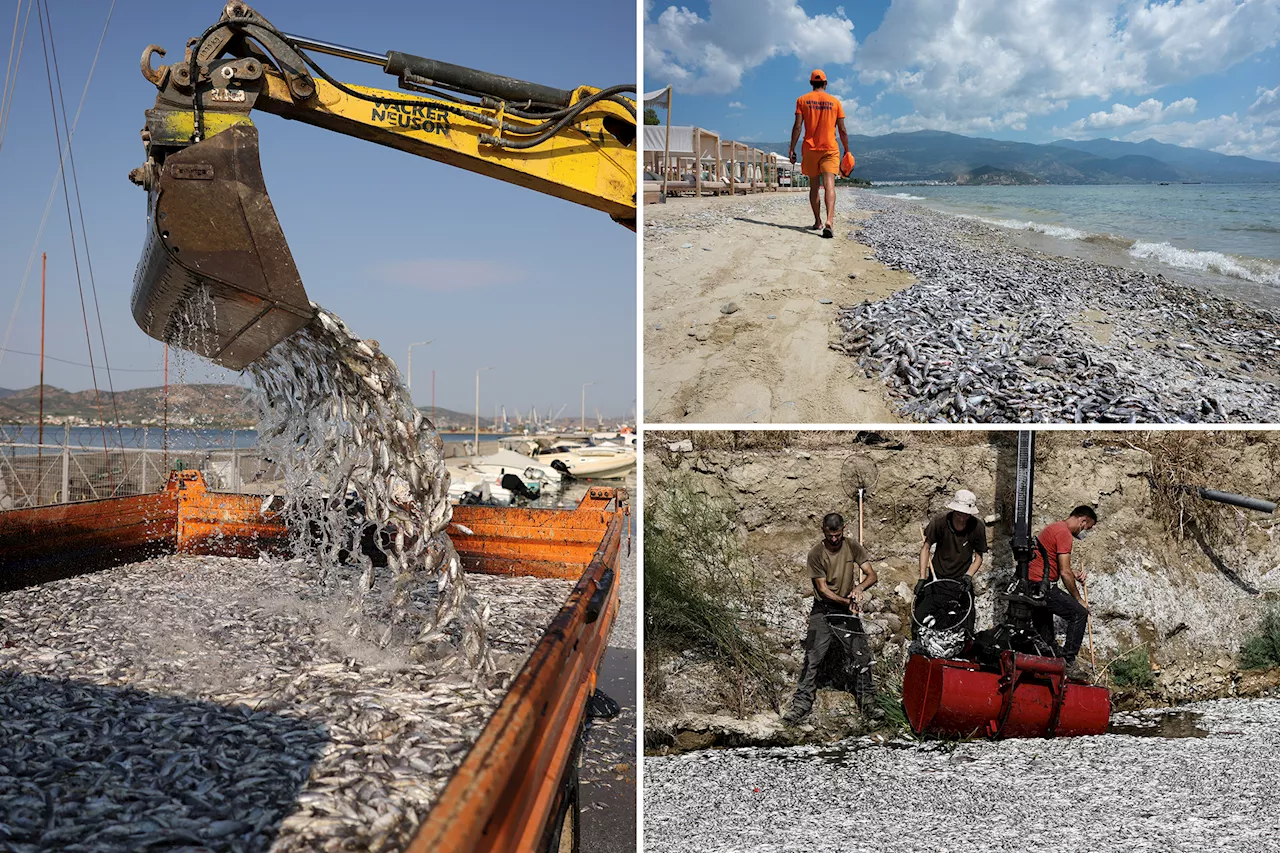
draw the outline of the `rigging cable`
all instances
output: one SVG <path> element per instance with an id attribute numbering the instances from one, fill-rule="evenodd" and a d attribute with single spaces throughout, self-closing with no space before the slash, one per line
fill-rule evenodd
<path id="1" fill-rule="evenodd" d="M 3 95 L 0 99 L 0 148 L 2 148 L 4 138 L 8 123 L 8 118 L 17 84 L 18 70 L 25 43 L 25 37 L 34 0 L 29 0 L 27 8 L 27 15 L 23 22 L 21 39 L 18 41 L 16 59 L 13 50 L 13 43 L 11 39 L 10 62 L 12 69 L 12 81 L 10 77 L 9 67 L 6 70 L 6 80 Z M 21 8 L 22 0 L 19 0 L 18 7 L 15 12 L 15 26 L 14 35 L 17 36 L 17 18 Z"/>
<path id="2" fill-rule="evenodd" d="M 96 378 L 91 341 L 81 278 L 65 170 L 60 170 L 66 205 L 74 265 L 80 297 L 95 399 L 103 441 L 104 448 L 108 447 L 98 385 Z M 54 95 L 53 75 L 49 60 L 49 50 L 46 42 L 44 21 L 45 11 L 43 4 L 37 0 L 37 11 L 44 55 L 57 150 L 62 151 L 61 135 L 58 122 L 58 113 Z M 110 490 L 109 494 L 114 494 L 115 488 L 110 466 L 107 465 L 108 483 Z"/>
<path id="3" fill-rule="evenodd" d="M 161 372 L 161 368 L 115 368 L 115 372 L 157 373 Z M 70 365 L 82 367 L 89 367 L 89 364 L 45 355 L 46 360 L 54 361 Z M 38 357 L 38 353 L 14 349 L 8 349 L 5 351 L 18 355 Z"/>
<path id="4" fill-rule="evenodd" d="M 21 280 L 19 290 L 3 339 L 0 343 L 0 365 L 3 364 L 4 355 L 7 349 L 34 262 L 49 216 L 66 159 L 66 151 L 60 151 L 58 168 L 53 177 L 50 190 L 38 229 L 29 254 L 28 261 Z M 74 136 L 97 64 L 103 40 L 100 37 L 99 45 L 89 72 L 75 116 L 68 134 L 69 139 Z M 104 25 L 103 39 L 107 29 Z"/>
<path id="5" fill-rule="evenodd" d="M 70 134 L 68 131 L 67 154 L 71 168 L 72 184 L 75 192 L 80 224 L 80 231 L 90 280 L 105 368 L 107 375 L 119 447 L 124 450 L 118 403 L 116 397 L 96 286 L 96 281 L 92 265 L 86 226 Z M 62 113 L 63 126 L 69 129 L 70 125 L 67 118 L 54 37 L 52 29 L 52 22 L 47 0 L 45 0 L 45 12 L 48 22 L 50 51 L 52 55 L 55 78 L 57 82 L 58 98 Z M 116 0 L 112 0 L 98 47 L 99 52 L 105 38 L 114 9 Z"/>

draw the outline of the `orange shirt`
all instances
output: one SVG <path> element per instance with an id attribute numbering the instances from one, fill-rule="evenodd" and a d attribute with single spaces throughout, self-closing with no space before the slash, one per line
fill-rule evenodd
<path id="1" fill-rule="evenodd" d="M 1074 539 L 1064 520 L 1048 524 L 1040 534 L 1039 539 L 1049 556 L 1049 579 L 1051 583 L 1059 580 L 1060 572 L 1058 562 L 1059 555 L 1071 553 Z M 1029 566 L 1028 579 L 1034 583 L 1043 580 L 1043 561 L 1038 546 Z"/>
<path id="2" fill-rule="evenodd" d="M 823 90 L 815 90 L 798 98 L 796 104 L 796 113 L 802 117 L 805 131 L 803 150 L 832 151 L 839 151 L 836 136 L 836 121 L 845 117 L 841 101 Z"/>

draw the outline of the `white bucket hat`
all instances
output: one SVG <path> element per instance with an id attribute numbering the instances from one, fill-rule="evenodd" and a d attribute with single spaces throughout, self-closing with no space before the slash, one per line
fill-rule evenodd
<path id="1" fill-rule="evenodd" d="M 976 496 L 973 492 L 962 489 L 957 492 L 953 501 L 945 506 L 946 508 L 952 510 L 974 516 L 979 514 Z"/>

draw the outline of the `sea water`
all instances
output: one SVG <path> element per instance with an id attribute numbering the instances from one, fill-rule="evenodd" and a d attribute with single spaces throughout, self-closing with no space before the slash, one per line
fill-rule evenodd
<path id="1" fill-rule="evenodd" d="M 1167 184 L 1082 186 L 1050 185 L 999 187 L 935 186 L 883 187 L 876 193 L 914 201 L 940 211 L 972 218 L 1000 228 L 1021 245 L 1048 253 L 1139 269 L 1273 307 L 1280 307 L 1280 184 Z"/>

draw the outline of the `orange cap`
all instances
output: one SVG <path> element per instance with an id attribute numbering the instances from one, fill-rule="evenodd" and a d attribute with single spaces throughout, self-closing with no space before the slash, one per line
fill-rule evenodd
<path id="1" fill-rule="evenodd" d="M 843 177 L 849 177 L 855 167 L 855 159 L 851 152 L 846 151 L 841 161 L 840 168 L 840 172 Z"/>
<path id="2" fill-rule="evenodd" d="M 827 80 L 825 73 L 820 69 L 814 69 L 810 76 L 810 82 L 826 82 Z"/>

